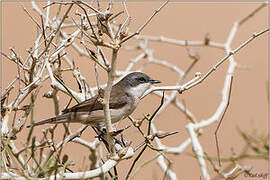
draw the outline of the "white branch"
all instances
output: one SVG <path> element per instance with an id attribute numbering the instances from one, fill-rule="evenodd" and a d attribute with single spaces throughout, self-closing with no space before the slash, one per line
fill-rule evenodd
<path id="1" fill-rule="evenodd" d="M 194 130 L 193 124 L 191 123 L 189 123 L 186 127 L 189 133 L 191 139 L 193 150 L 196 155 L 196 157 L 198 160 L 202 173 L 203 179 L 206 180 L 210 180 L 210 177 L 207 171 L 207 168 L 206 163 L 204 159 L 204 153 L 201 145 L 200 144 L 196 134 Z"/>
<path id="2" fill-rule="evenodd" d="M 157 161 L 162 170 L 166 173 L 171 180 L 176 180 L 178 179 L 175 173 L 170 169 L 169 169 L 164 160 L 164 157 L 163 156 L 159 156 L 157 159 Z"/>
<path id="3" fill-rule="evenodd" d="M 156 36 L 138 35 L 134 37 L 139 40 L 144 40 L 155 41 L 165 43 L 171 44 L 179 46 L 205 46 L 213 47 L 217 48 L 224 49 L 224 44 L 215 42 L 214 41 L 210 41 L 208 45 L 205 45 L 205 42 L 203 41 L 194 41 L 178 40 L 169 38 L 162 36 L 156 37 L 158 36 Z"/>

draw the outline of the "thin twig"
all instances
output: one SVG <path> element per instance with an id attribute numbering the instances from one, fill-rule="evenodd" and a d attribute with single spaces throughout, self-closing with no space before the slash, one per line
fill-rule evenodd
<path id="1" fill-rule="evenodd" d="M 156 10 L 154 12 L 152 16 L 147 20 L 145 24 L 144 24 L 134 33 L 130 35 L 124 39 L 122 40 L 120 44 L 122 44 L 128 40 L 136 35 L 140 34 L 140 33 L 145 27 L 153 18 L 156 14 L 160 12 L 160 10 L 170 1 L 166 1 L 163 5 Z"/>
<path id="2" fill-rule="evenodd" d="M 28 11 L 24 5 L 22 3 L 21 6 L 23 7 L 24 13 L 25 11 L 30 18 L 37 26 L 41 31 L 42 29 L 39 24 L 32 16 Z"/>
<path id="3" fill-rule="evenodd" d="M 231 76 L 230 83 L 229 92 L 227 100 L 226 106 L 219 122 L 215 131 L 215 137 L 217 152 L 218 157 L 219 167 L 221 167 L 220 154 L 218 139 L 217 134 L 221 124 L 223 120 L 225 114 L 228 108 L 230 101 L 231 94 L 232 88 L 233 76 Z"/>
<path id="4" fill-rule="evenodd" d="M 239 26 L 243 24 L 245 22 L 250 18 L 255 15 L 258 11 L 265 7 L 267 4 L 268 3 L 264 2 L 261 4 L 255 9 L 246 16 L 242 18 L 242 19 L 238 21 L 239 25 Z"/>
<path id="5" fill-rule="evenodd" d="M 132 164 L 125 178 L 127 180 L 130 178 L 130 173 L 131 175 L 132 170 L 139 159 L 140 158 L 147 147 L 147 145 L 145 145 L 138 155 L 137 155 Z"/>

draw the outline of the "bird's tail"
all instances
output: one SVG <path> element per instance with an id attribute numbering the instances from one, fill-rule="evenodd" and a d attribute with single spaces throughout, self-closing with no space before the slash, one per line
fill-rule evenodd
<path id="1" fill-rule="evenodd" d="M 29 128 L 33 126 L 36 126 L 45 124 L 49 123 L 51 124 L 60 123 L 69 122 L 70 116 L 68 112 L 67 114 L 59 115 L 55 117 L 47 119 L 48 120 L 45 120 L 38 122 L 32 124 L 27 126 L 27 128 Z"/>

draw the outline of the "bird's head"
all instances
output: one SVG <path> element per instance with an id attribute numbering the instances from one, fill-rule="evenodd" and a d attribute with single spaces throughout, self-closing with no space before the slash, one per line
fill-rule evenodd
<path id="1" fill-rule="evenodd" d="M 153 84 L 161 83 L 161 81 L 152 79 L 147 75 L 143 73 L 139 72 L 132 72 L 124 77 L 124 78 L 120 80 L 118 84 L 119 84 L 126 89 L 125 90 L 129 92 L 132 95 L 138 98 L 140 98 L 149 87 Z"/>

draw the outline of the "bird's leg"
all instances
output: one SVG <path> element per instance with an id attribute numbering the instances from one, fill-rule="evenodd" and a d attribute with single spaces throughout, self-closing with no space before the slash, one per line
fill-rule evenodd
<path id="1" fill-rule="evenodd" d="M 105 127 L 98 127 L 96 132 L 98 136 L 97 136 L 99 139 L 100 140 L 105 144 L 106 148 L 108 148 L 108 144 L 106 140 L 105 136 L 107 132 Z M 114 130 L 111 135 L 113 138 L 115 142 L 116 143 L 122 145 L 120 146 L 124 146 L 124 145 L 121 140 L 117 139 L 116 136 L 120 134 L 126 129 L 130 127 L 129 125 L 128 127 L 120 129 L 121 130 Z"/>
<path id="2" fill-rule="evenodd" d="M 120 143 L 122 142 L 115 137 L 123 131 L 121 128 L 121 130 L 115 131 L 113 131 L 111 135 L 113 138 L 115 142 L 115 143 L 122 144 Z M 105 135 L 106 135 L 107 131 L 106 133 L 106 128 L 102 128 L 104 129 L 101 129 L 99 136 L 101 138 L 104 140 L 106 139 L 102 137 Z"/>

